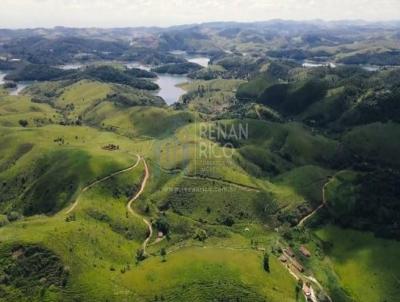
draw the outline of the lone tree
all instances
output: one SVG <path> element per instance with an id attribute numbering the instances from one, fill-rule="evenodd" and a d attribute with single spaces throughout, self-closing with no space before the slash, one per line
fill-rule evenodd
<path id="1" fill-rule="evenodd" d="M 194 239 L 196 239 L 202 242 L 204 242 L 207 238 L 208 236 L 205 230 L 201 229 L 197 229 L 195 234 Z"/>
<path id="2" fill-rule="evenodd" d="M 138 264 L 141 260 L 142 261 L 146 258 L 144 252 L 145 251 L 141 248 L 139 248 L 136 252 L 136 261 Z"/>
<path id="3" fill-rule="evenodd" d="M 19 120 L 19 124 L 23 127 L 29 126 L 28 125 L 28 121 L 26 120 Z"/>
<path id="4" fill-rule="evenodd" d="M 167 256 L 166 250 L 165 248 L 161 248 L 160 252 L 161 258 L 162 256 L 162 261 L 165 262 L 166 262 L 166 254 Z"/>
<path id="5" fill-rule="evenodd" d="M 269 258 L 269 254 L 267 253 L 265 253 L 263 259 L 263 267 L 266 272 L 270 273 Z"/>
<path id="6" fill-rule="evenodd" d="M 162 216 L 158 218 L 155 223 L 155 227 L 164 234 L 167 235 L 169 233 L 169 229 L 170 227 L 168 222 L 165 216 Z"/>
<path id="7" fill-rule="evenodd" d="M 303 286 L 303 280 L 301 279 L 299 279 L 297 284 L 296 287 L 296 300 L 300 299 L 299 298 L 300 292 L 302 290 Z"/>

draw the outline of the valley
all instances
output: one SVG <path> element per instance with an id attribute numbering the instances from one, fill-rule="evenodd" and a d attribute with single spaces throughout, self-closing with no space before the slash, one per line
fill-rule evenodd
<path id="1" fill-rule="evenodd" d="M 354 25 L 350 24 L 286 21 L 251 23 L 210 23 L 167 28 L 79 29 L 61 28 L 0 31 L 0 258 L 0 301 L 170 301 L 333 302 L 395 301 L 399 295 L 400 217 L 399 185 L 400 83 L 398 26 L 391 24 Z"/>

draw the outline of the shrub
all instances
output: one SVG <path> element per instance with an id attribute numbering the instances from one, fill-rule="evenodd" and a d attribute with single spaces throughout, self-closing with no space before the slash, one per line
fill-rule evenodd
<path id="1" fill-rule="evenodd" d="M 28 121 L 26 120 L 19 120 L 19 124 L 23 127 L 29 126 L 28 125 Z"/>

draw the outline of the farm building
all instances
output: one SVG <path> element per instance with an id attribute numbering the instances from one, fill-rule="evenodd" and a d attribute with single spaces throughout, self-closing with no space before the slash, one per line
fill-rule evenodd
<path id="1" fill-rule="evenodd" d="M 303 245 L 302 245 L 299 250 L 305 257 L 311 257 L 311 254 L 309 250 Z"/>
<path id="2" fill-rule="evenodd" d="M 292 266 L 300 272 L 304 272 L 304 267 L 299 263 L 295 260 L 290 261 L 292 262 Z"/>
<path id="3" fill-rule="evenodd" d="M 288 248 L 283 249 L 284 252 L 291 257 L 295 257 L 295 255 L 291 248 L 290 247 L 286 247 Z"/>
<path id="4" fill-rule="evenodd" d="M 302 289 L 304 294 L 308 300 L 310 299 L 311 295 L 311 289 L 309 285 L 310 284 L 305 283 L 304 282 L 303 287 Z"/>

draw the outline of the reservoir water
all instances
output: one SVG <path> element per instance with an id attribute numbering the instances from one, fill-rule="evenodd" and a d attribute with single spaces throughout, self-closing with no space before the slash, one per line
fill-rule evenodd
<path id="1" fill-rule="evenodd" d="M 3 84 L 4 84 L 4 78 L 6 75 L 6 73 L 0 70 L 0 85 Z"/>
<path id="2" fill-rule="evenodd" d="M 8 89 L 10 95 L 19 95 L 21 91 L 31 84 L 33 83 L 31 82 L 18 82 L 16 88 Z M 0 69 L 0 85 L 4 84 L 5 82 L 4 78 L 7 74 L 7 72 L 3 70 L 2 72 Z"/>
<path id="3" fill-rule="evenodd" d="M 181 96 L 186 92 L 184 90 L 176 85 L 190 81 L 189 77 L 184 76 L 180 76 L 167 74 L 158 74 L 158 77 L 155 82 L 159 85 L 160 89 L 157 93 L 157 95 L 163 98 L 168 105 L 171 105 L 177 102 Z"/>
<path id="4" fill-rule="evenodd" d="M 335 63 L 331 62 L 320 62 L 308 61 L 304 61 L 302 64 L 303 67 L 308 68 L 325 67 L 330 66 L 328 67 L 335 68 L 338 66 Z"/>
<path id="5" fill-rule="evenodd" d="M 158 84 L 160 88 L 156 94 L 164 99 L 167 104 L 171 105 L 179 101 L 179 99 L 186 91 L 179 87 L 177 85 L 191 81 L 191 79 L 186 76 L 179 75 L 165 74 L 157 74 L 158 78 L 154 82 Z M 196 63 L 204 67 L 208 66 L 210 58 L 204 57 L 189 57 L 185 55 L 185 52 L 179 52 L 179 54 L 184 56 L 190 62 Z M 125 65 L 129 68 L 137 68 L 149 71 L 151 68 L 151 66 L 141 64 L 137 62 L 132 62 Z"/>
<path id="6" fill-rule="evenodd" d="M 130 62 L 125 64 L 127 68 L 132 69 L 132 68 L 136 68 L 144 70 L 149 71 L 151 70 L 151 66 L 142 64 L 137 62 Z"/>
<path id="7" fill-rule="evenodd" d="M 166 74 L 157 74 L 158 78 L 153 81 L 158 84 L 160 88 L 155 94 L 163 98 L 168 105 L 171 105 L 179 101 L 179 99 L 186 91 L 176 85 L 188 82 L 192 80 L 185 76 Z M 190 62 L 196 63 L 204 67 L 208 66 L 210 58 L 202 56 L 194 57 L 190 57 L 184 52 L 175 53 L 183 56 Z M 150 71 L 153 66 L 145 65 L 138 62 L 125 62 L 124 65 L 128 68 L 137 68 L 145 70 Z M 59 67 L 66 70 L 75 69 L 85 66 L 81 64 L 67 64 Z"/>
<path id="8" fill-rule="evenodd" d="M 302 62 L 302 66 L 306 68 L 326 67 L 327 66 L 332 67 L 330 68 L 335 68 L 339 66 L 350 66 L 359 67 L 367 71 L 368 71 L 372 72 L 377 71 L 385 67 L 388 68 L 396 68 L 396 66 L 379 66 L 364 64 L 353 65 L 347 64 L 342 64 L 331 62 L 316 62 L 307 60 Z"/>
<path id="9" fill-rule="evenodd" d="M 12 95 L 16 96 L 20 94 L 20 92 L 30 85 L 34 83 L 32 82 L 18 82 L 17 85 L 17 87 L 12 89 L 9 89 L 9 94 Z"/>
<path id="10" fill-rule="evenodd" d="M 179 101 L 180 96 L 181 96 L 186 92 L 181 88 L 176 85 L 178 85 L 190 81 L 188 77 L 184 76 L 167 74 L 157 74 L 158 77 L 153 81 L 157 83 L 160 88 L 155 94 L 163 98 L 168 105 L 171 105 Z M 141 64 L 137 62 L 132 62 L 125 65 L 129 68 L 137 68 L 149 71 L 151 68 L 151 66 Z"/>
<path id="11" fill-rule="evenodd" d="M 198 64 L 203 67 L 207 67 L 210 61 L 210 58 L 206 57 L 194 57 L 190 58 L 191 57 L 187 58 L 188 61 L 194 63 Z"/>
<path id="12" fill-rule="evenodd" d="M 162 97 L 169 106 L 179 101 L 179 99 L 186 91 L 179 87 L 177 85 L 191 81 L 191 79 L 186 76 L 166 74 L 157 74 L 158 78 L 153 81 L 158 84 L 160 88 L 155 94 Z M 206 57 L 187 57 L 188 61 L 199 64 L 204 67 L 208 66 L 210 59 Z M 10 95 L 19 95 L 19 93 L 31 83 L 29 82 L 17 82 L 17 88 L 10 90 Z M 138 68 L 149 71 L 151 68 L 151 66 L 141 64 L 137 62 L 130 62 L 125 64 L 129 68 Z M 64 65 L 58 67 L 66 70 L 77 69 L 82 67 L 85 65 L 73 63 Z M 6 71 L 0 71 L 0 84 L 4 84 L 4 78 L 6 75 Z"/>
<path id="13" fill-rule="evenodd" d="M 79 63 L 70 63 L 72 64 L 68 64 L 57 66 L 55 67 L 57 67 L 64 70 L 74 70 L 79 69 L 83 67 L 84 67 L 84 65 Z"/>

